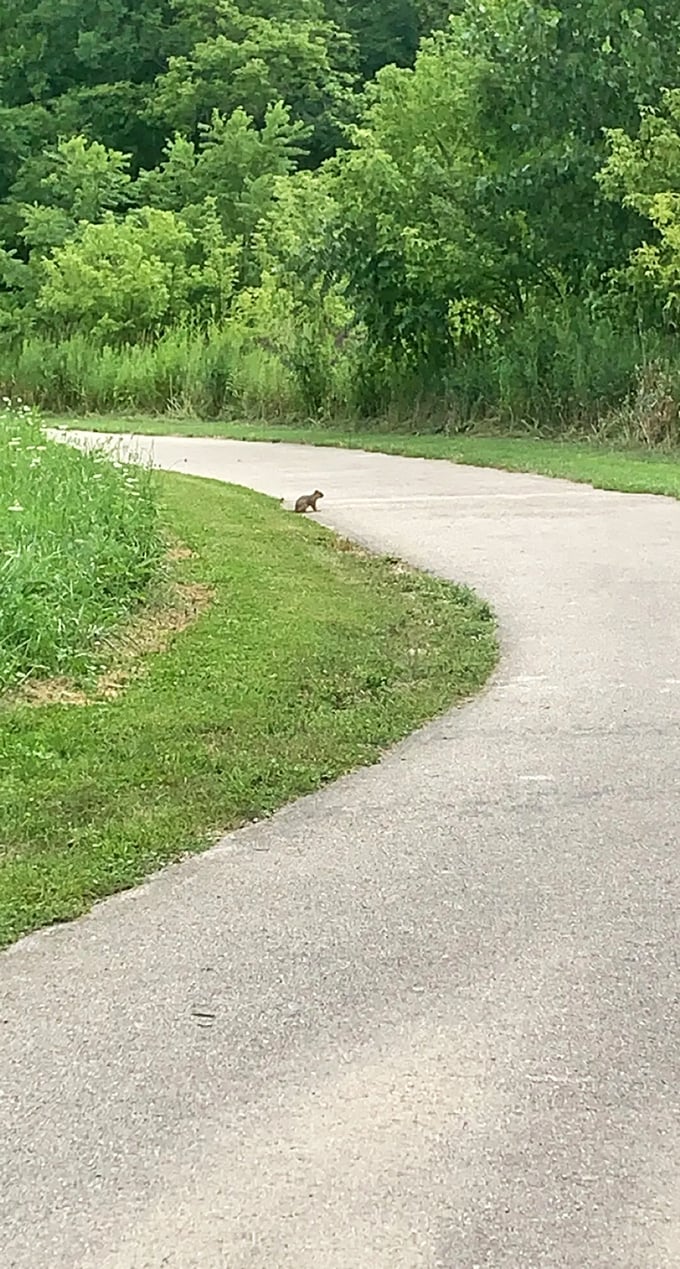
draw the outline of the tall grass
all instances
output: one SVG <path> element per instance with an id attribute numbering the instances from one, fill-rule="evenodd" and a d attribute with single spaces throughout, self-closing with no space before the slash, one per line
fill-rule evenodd
<path id="1" fill-rule="evenodd" d="M 84 453 L 44 437 L 38 417 L 30 407 L 5 403 L 0 408 L 0 690 L 29 677 L 64 674 L 82 676 L 94 667 L 99 642 L 116 622 L 144 598 L 160 570 L 163 543 L 150 471 L 128 470 L 98 451 Z"/>
<path id="2" fill-rule="evenodd" d="M 0 387 L 8 396 L 21 396 L 23 400 L 54 413 L 142 411 L 152 413 L 174 413 L 213 417 L 235 409 L 255 417 L 265 413 L 294 414 L 300 405 L 293 381 L 276 355 L 251 342 L 247 344 L 236 329 L 213 327 L 205 334 L 180 325 L 154 341 L 120 345 L 99 344 L 83 333 L 59 340 L 36 336 L 27 337 L 18 345 L 0 347 Z"/>
<path id="3" fill-rule="evenodd" d="M 464 432 L 482 425 L 483 430 L 551 436 L 572 432 L 598 433 L 606 417 L 609 437 L 614 441 L 619 408 L 635 394 L 644 369 L 652 364 L 680 400 L 680 351 L 671 339 L 655 332 L 644 334 L 632 327 L 621 328 L 606 317 L 593 317 L 584 305 L 565 302 L 551 308 L 529 309 L 511 326 L 456 348 L 447 366 L 413 370 L 380 360 L 374 368 L 365 360 L 358 378 L 360 414 L 386 419 L 393 427 L 406 430 Z M 639 443 L 647 442 L 642 428 Z"/>
<path id="4" fill-rule="evenodd" d="M 313 347 L 308 332 L 287 330 L 259 336 L 237 321 L 202 331 L 185 327 L 172 328 L 156 340 L 116 346 L 98 343 L 83 334 L 60 340 L 33 335 L 14 347 L 0 346 L 0 389 L 57 414 L 118 413 L 174 414 L 186 417 L 282 421 L 337 419 L 346 424 L 379 418 L 394 429 L 464 431 L 482 425 L 485 429 L 556 434 L 571 430 L 596 432 L 606 417 L 608 439 L 631 432 L 631 411 L 621 408 L 634 395 L 648 365 L 654 365 L 676 399 L 680 400 L 680 353 L 668 337 L 619 326 L 605 316 L 594 316 L 583 303 L 565 302 L 549 308 L 530 309 L 509 328 L 453 350 L 448 366 L 412 369 L 386 351 L 376 357 L 356 334 Z M 638 440 L 646 444 L 648 428 L 642 424 Z"/>
<path id="5" fill-rule="evenodd" d="M 471 350 L 459 361 L 447 384 L 451 396 L 463 400 L 469 417 L 485 402 L 501 423 L 511 426 L 527 426 L 557 432 L 571 426 L 591 426 L 603 412 L 617 405 L 633 388 L 637 371 L 650 355 L 649 347 L 635 328 L 620 328 L 606 318 L 594 319 L 582 305 L 565 302 L 550 309 L 531 309 L 493 345 L 479 350 Z M 663 354 L 671 351 L 662 340 L 652 339 L 654 351 Z"/>

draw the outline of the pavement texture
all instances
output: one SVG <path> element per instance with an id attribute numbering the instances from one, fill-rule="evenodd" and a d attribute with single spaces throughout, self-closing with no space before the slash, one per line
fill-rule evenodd
<path id="1" fill-rule="evenodd" d="M 3 1269 L 608 1269 L 676 1269 L 680 1264 L 680 867 L 680 505 L 663 499 L 601 492 L 563 482 L 413 459 L 290 446 L 179 439 L 138 440 L 134 445 L 164 467 L 225 479 L 289 499 L 318 487 L 324 490 L 322 520 L 363 543 L 479 589 L 499 614 L 504 655 L 487 692 L 392 749 L 382 762 L 223 840 L 217 847 L 98 907 L 85 919 L 25 939 L 0 958 L 0 1259 Z"/>

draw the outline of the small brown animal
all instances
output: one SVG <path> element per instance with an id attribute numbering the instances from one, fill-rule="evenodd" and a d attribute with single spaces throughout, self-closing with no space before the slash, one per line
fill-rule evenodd
<path id="1" fill-rule="evenodd" d="M 312 511 L 317 512 L 317 501 L 324 496 L 321 491 L 316 490 L 310 495 L 303 495 L 298 498 L 295 505 L 295 513 L 304 513 L 311 509 Z"/>

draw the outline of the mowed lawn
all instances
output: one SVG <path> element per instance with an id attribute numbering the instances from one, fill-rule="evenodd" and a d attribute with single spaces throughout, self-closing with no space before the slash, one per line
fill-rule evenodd
<path id="1" fill-rule="evenodd" d="M 225 829 L 270 812 L 292 797 L 309 792 L 354 766 L 374 760 L 381 750 L 428 718 L 480 688 L 495 664 L 497 649 L 493 617 L 484 603 L 469 592 L 359 552 L 309 519 L 293 516 L 269 498 L 218 483 L 166 473 L 158 476 L 163 522 L 184 548 L 173 552 L 174 581 L 203 595 L 203 606 L 189 627 L 171 636 L 164 651 L 140 653 L 130 680 L 115 694 L 93 694 L 73 704 L 47 694 L 31 704 L 4 697 L 0 732 L 0 945 L 36 927 L 81 913 L 98 898 L 136 882 L 163 863 L 206 846 Z"/>
<path id="2" fill-rule="evenodd" d="M 296 426 L 182 419 L 154 416 L 115 416 L 64 417 L 57 421 L 74 428 L 155 435 L 213 436 L 249 440 L 266 440 L 351 448 L 446 460 L 454 462 L 513 471 L 528 472 L 590 484 L 597 488 L 636 493 L 649 493 L 680 497 L 680 451 L 664 452 L 656 450 L 620 448 L 582 439 L 552 440 L 530 437 L 427 434 L 413 434 L 382 429 L 343 430 L 342 426 Z"/>

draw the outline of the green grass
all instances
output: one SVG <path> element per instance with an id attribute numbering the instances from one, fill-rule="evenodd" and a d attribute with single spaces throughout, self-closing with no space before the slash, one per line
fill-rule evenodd
<path id="1" fill-rule="evenodd" d="M 140 434 L 226 437 L 250 440 L 275 440 L 326 446 L 336 446 L 447 460 L 477 466 L 536 473 L 590 484 L 597 488 L 637 493 L 652 493 L 680 497 L 680 450 L 668 453 L 647 449 L 617 448 L 583 440 L 557 441 L 523 437 L 460 435 L 405 434 L 379 430 L 362 432 L 315 426 L 304 427 L 153 417 L 90 416 L 79 420 L 63 420 L 68 426 L 115 432 L 135 431 Z"/>
<path id="2" fill-rule="evenodd" d="M 317 788 L 356 765 L 373 761 L 384 747 L 482 685 L 497 659 L 494 622 L 486 606 L 468 592 L 349 548 L 317 524 L 289 514 L 271 499 L 225 485 L 166 473 L 158 478 L 165 521 L 193 553 L 173 564 L 180 580 L 213 588 L 213 604 L 163 652 L 152 655 L 121 695 L 80 705 L 50 704 L 3 707 L 0 739 L 0 945 L 44 924 L 76 916 L 100 897 L 133 884 L 167 861 L 205 846 L 222 830 L 270 812 L 287 800 Z"/>
<path id="3" fill-rule="evenodd" d="M 7 406 L 0 408 L 0 691 L 31 675 L 89 673 L 107 631 L 144 599 L 159 575 L 164 545 L 148 472 L 143 469 L 125 470 L 97 452 L 86 454 L 43 437 L 39 421 L 29 409 Z"/>

